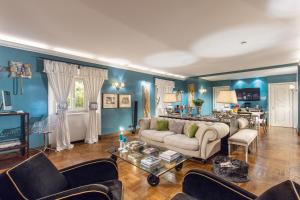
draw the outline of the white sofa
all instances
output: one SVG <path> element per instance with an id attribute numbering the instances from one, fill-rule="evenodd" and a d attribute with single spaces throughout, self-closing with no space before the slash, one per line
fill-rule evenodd
<path id="1" fill-rule="evenodd" d="M 177 119 L 163 118 L 159 117 L 158 120 L 161 119 L 168 120 L 170 125 L 170 121 L 189 123 L 194 123 L 198 125 L 198 129 L 194 138 L 190 138 L 182 133 L 181 134 L 177 134 L 171 131 L 158 131 L 152 127 L 152 130 L 150 127 L 151 119 L 142 118 L 139 122 L 140 127 L 139 134 L 140 139 L 148 143 L 156 146 L 163 147 L 179 152 L 185 155 L 206 160 L 213 155 L 221 150 L 221 139 L 229 134 L 229 126 L 223 123 L 210 122 L 200 121 L 193 121 Z"/>

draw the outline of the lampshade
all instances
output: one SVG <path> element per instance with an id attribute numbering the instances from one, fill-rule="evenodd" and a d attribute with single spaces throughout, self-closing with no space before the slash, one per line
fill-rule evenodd
<path id="1" fill-rule="evenodd" d="M 174 93 L 165 93 L 163 98 L 163 102 L 166 103 L 173 103 L 177 102 L 176 94 Z"/>
<path id="2" fill-rule="evenodd" d="M 230 103 L 234 104 L 237 104 L 237 101 L 236 92 L 233 90 L 229 91 L 220 91 L 219 95 L 217 97 L 217 103 L 232 104 Z"/>

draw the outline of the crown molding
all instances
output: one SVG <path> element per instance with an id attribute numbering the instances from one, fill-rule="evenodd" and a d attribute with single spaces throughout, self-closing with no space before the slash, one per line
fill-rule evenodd
<path id="1" fill-rule="evenodd" d="M 145 74 L 154 75 L 159 77 L 163 77 L 171 79 L 180 80 L 184 80 L 187 78 L 181 78 L 167 75 L 144 70 L 141 70 L 125 66 L 123 66 L 102 61 L 93 59 L 85 58 L 78 56 L 63 53 L 59 52 L 49 49 L 44 49 L 27 45 L 12 42 L 1 40 L 0 41 L 0 46 L 3 46 L 22 50 L 29 51 L 37 53 L 60 57 L 63 58 L 75 60 L 83 62 L 87 62 L 89 63 L 101 65 L 109 67 L 114 68 L 122 69 L 130 71 L 137 72 Z"/>

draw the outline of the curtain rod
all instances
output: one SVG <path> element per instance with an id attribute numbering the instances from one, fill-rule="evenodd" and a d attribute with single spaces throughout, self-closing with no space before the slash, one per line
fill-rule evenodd
<path id="1" fill-rule="evenodd" d="M 77 63 L 72 62 L 64 61 L 57 59 L 51 59 L 43 57 L 37 57 L 38 59 L 47 60 L 59 62 L 62 62 L 75 65 L 78 65 L 78 68 L 80 68 L 80 66 L 84 66 Z M 90 67 L 102 69 L 108 70 L 109 69 L 105 67 L 91 66 L 87 66 L 85 67 Z M 85 62 L 83 61 L 78 61 L 81 62 Z"/>

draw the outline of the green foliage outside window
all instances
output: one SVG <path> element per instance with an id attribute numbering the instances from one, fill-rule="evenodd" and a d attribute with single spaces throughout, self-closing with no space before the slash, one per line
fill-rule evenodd
<path id="1" fill-rule="evenodd" d="M 84 108 L 84 84 L 82 80 L 78 80 L 80 81 L 75 81 L 75 108 Z"/>
<path id="2" fill-rule="evenodd" d="M 84 93 L 85 95 L 84 89 L 84 85 L 83 80 L 79 79 L 75 79 L 74 84 L 71 89 L 70 94 L 67 99 L 67 102 L 69 110 L 72 111 L 80 110 L 85 109 L 85 102 Z"/>

